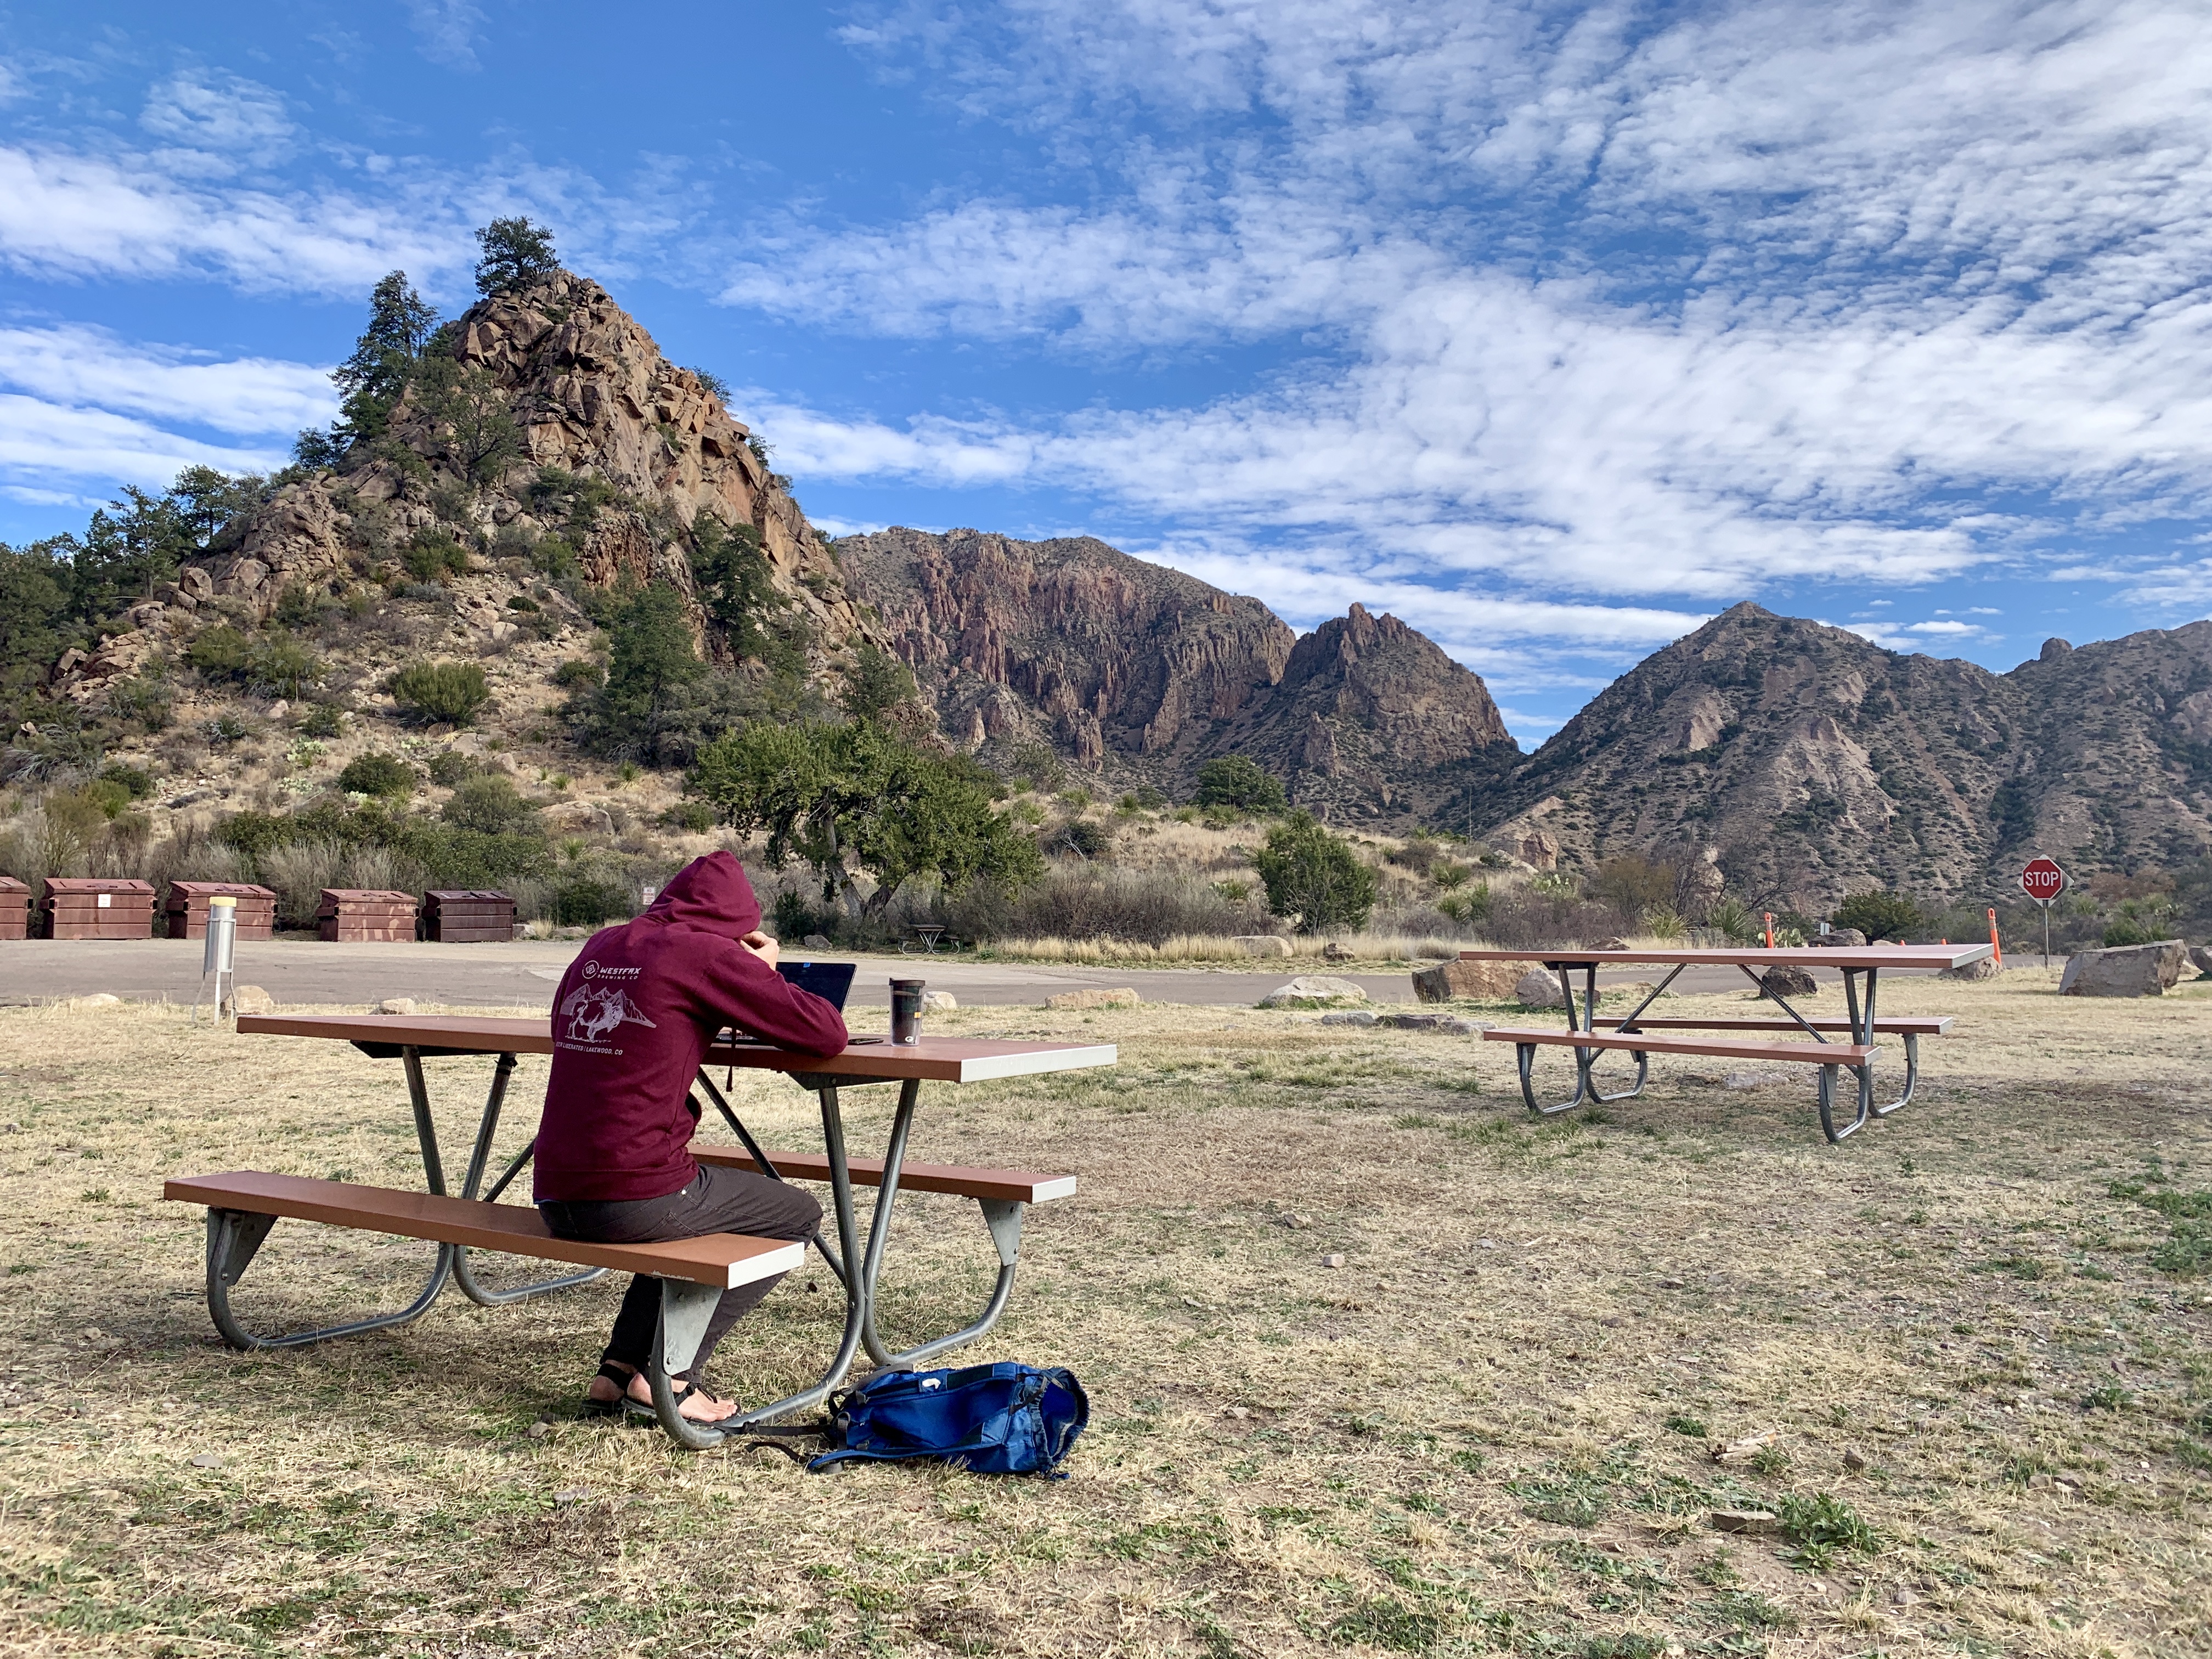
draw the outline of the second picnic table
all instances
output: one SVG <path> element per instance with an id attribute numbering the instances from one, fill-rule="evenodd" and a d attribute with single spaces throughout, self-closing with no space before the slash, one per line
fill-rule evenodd
<path id="1" fill-rule="evenodd" d="M 823 1059 L 744 1041 L 713 1043 L 696 1079 L 695 1109 L 702 1093 L 736 1133 L 743 1149 L 693 1145 L 698 1162 L 829 1183 L 838 1244 L 811 1240 L 847 1291 L 846 1319 L 839 1349 L 818 1382 L 712 1426 L 682 1417 L 669 1379 L 689 1368 L 722 1290 L 799 1266 L 806 1246 L 722 1235 L 648 1245 L 604 1245 L 554 1239 L 533 1207 L 495 1202 L 532 1159 L 534 1138 L 485 1186 L 507 1090 L 520 1054 L 553 1052 L 550 1019 L 434 1016 L 242 1016 L 240 1032 L 349 1042 L 370 1058 L 401 1060 L 428 1191 L 417 1194 L 255 1170 L 168 1181 L 163 1196 L 208 1206 L 207 1287 L 210 1312 L 226 1342 L 242 1349 L 295 1346 L 409 1322 L 426 1312 L 450 1280 L 479 1304 L 495 1305 L 594 1279 L 611 1267 L 659 1276 L 662 1285 L 662 1330 L 647 1370 L 661 1425 L 684 1446 L 705 1449 L 736 1432 L 771 1432 L 770 1420 L 819 1403 L 839 1385 L 863 1347 L 879 1366 L 907 1366 L 974 1340 L 994 1324 L 1012 1291 L 1024 1206 L 1073 1193 L 1074 1176 L 906 1164 L 908 1145 L 924 1081 L 968 1083 L 1115 1065 L 1115 1046 L 933 1038 L 900 1046 L 883 1037 L 858 1037 L 841 1054 Z M 247 1333 L 231 1310 L 228 1296 L 277 1218 L 284 1216 L 423 1239 L 440 1246 L 427 1283 L 407 1308 L 351 1322 L 274 1337 Z M 968 1196 L 978 1203 L 1000 1263 L 997 1281 L 981 1314 L 964 1328 L 893 1352 L 876 1328 L 876 1291 L 896 1195 L 902 1188 Z M 765 1151 L 706 1071 L 708 1066 L 781 1072 L 818 1097 L 825 1150 L 819 1153 Z M 422 1061 L 456 1054 L 496 1059 L 459 1197 L 449 1196 Z M 844 1088 L 896 1083 L 901 1088 L 883 1158 L 848 1158 L 840 1094 Z M 490 1289 L 476 1281 L 466 1256 L 471 1248 L 566 1262 L 586 1271 L 509 1289 Z M 854 1185 L 875 1185 L 878 1194 L 865 1240 L 859 1232 Z"/>
<path id="2" fill-rule="evenodd" d="M 1830 1142 L 1839 1142 L 1875 1116 L 1886 1116 L 1909 1103 L 1917 1079 L 1918 1037 L 1948 1030 L 1946 1017 L 1884 1020 L 1875 1012 L 1879 975 L 1883 969 L 1937 970 L 1960 968 L 1992 955 L 1990 945 L 1621 949 L 1469 950 L 1460 952 L 1462 961 L 1530 962 L 1558 974 L 1567 1016 L 1566 1031 L 1500 1027 L 1484 1031 L 1482 1040 L 1516 1043 L 1517 1069 L 1525 1103 L 1539 1114 L 1552 1115 L 1583 1104 L 1633 1097 L 1648 1080 L 1650 1053 L 1814 1064 L 1820 1067 L 1817 1098 L 1821 1127 Z M 1698 965 L 1740 969 L 1786 1018 L 1644 1018 L 1644 1011 L 1686 969 Z M 1838 969 L 1843 974 L 1848 1018 L 1842 1021 L 1807 1018 L 1756 970 L 1781 967 Z M 1597 1015 L 1599 969 L 1664 965 L 1671 970 L 1626 1016 L 1601 1019 Z M 1534 1052 L 1541 1045 L 1574 1048 L 1577 1082 L 1573 1097 L 1549 1106 L 1538 1103 L 1532 1077 Z M 1906 1078 L 1898 1099 L 1878 1106 L 1875 1100 L 1875 1059 L 1883 1034 L 1902 1036 L 1906 1057 Z M 1611 1094 L 1600 1093 L 1591 1074 L 1596 1059 L 1610 1049 L 1630 1052 L 1638 1067 L 1633 1086 Z M 1856 1115 L 1838 1128 L 1832 1107 L 1838 1070 L 1850 1070 L 1857 1083 Z M 1794 1031 L 1810 1036 L 1812 1043 L 1753 1040 L 1747 1036 L 1674 1036 L 1674 1032 Z M 1578 969 L 1584 981 L 1579 1007 L 1572 975 Z M 1848 1037 L 1844 1043 L 1830 1042 L 1831 1032 Z"/>

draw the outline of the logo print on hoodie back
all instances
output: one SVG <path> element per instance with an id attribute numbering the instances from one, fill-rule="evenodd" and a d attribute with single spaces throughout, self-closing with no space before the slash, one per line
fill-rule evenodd
<path id="1" fill-rule="evenodd" d="M 597 1048 L 621 1025 L 630 1024 L 657 1029 L 630 1001 L 623 986 L 602 981 L 578 986 L 561 1004 L 558 1016 L 568 1022 L 564 1036 L 570 1042 Z M 599 964 L 587 962 L 583 971 L 592 974 Z"/>

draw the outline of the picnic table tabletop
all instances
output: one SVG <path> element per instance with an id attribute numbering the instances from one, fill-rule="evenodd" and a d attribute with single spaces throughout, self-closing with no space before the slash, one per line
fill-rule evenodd
<path id="1" fill-rule="evenodd" d="M 716 1042 L 708 1047 L 704 1065 L 858 1078 L 966 1083 L 1116 1065 L 1116 1045 L 1018 1042 L 926 1036 L 915 1044 L 894 1045 L 886 1036 L 853 1042 L 841 1054 L 823 1058 L 753 1042 Z M 551 1054 L 554 1046 L 551 1018 L 398 1015 L 257 1015 L 239 1017 L 239 1032 L 343 1041 L 395 1054 L 403 1047 L 452 1053 Z"/>
<path id="2" fill-rule="evenodd" d="M 1929 945 L 1890 945 L 1849 946 L 1583 949 L 1549 947 L 1532 949 L 1474 949 L 1461 951 L 1458 959 L 1470 961 L 1516 961 L 1583 966 L 1651 964 L 1742 966 L 1790 966 L 1837 969 L 1954 969 L 1990 957 L 1994 948 L 1988 943 Z"/>

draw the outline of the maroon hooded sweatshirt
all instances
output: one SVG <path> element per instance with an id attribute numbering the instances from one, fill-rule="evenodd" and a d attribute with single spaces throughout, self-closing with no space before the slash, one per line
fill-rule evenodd
<path id="1" fill-rule="evenodd" d="M 838 1054 L 848 1041 L 842 1015 L 828 1000 L 796 988 L 737 941 L 761 922 L 761 908 L 742 867 L 727 851 L 718 851 L 684 867 L 642 915 L 595 934 L 560 981 L 553 1016 L 554 1054 L 535 1152 L 534 1194 L 539 1201 L 651 1200 L 681 1191 L 696 1172 L 688 1148 L 698 1121 L 688 1097 L 706 1046 L 727 1024 L 787 1048 L 821 1057 Z"/>

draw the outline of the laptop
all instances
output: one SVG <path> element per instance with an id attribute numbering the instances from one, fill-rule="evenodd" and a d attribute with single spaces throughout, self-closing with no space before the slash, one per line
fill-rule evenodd
<path id="1" fill-rule="evenodd" d="M 824 999 L 842 1012 L 857 969 L 857 963 L 805 960 L 779 963 L 777 970 L 783 978 L 799 988 Z M 719 1042 L 752 1046 L 773 1046 L 758 1038 L 732 1028 L 726 1028 L 716 1039 Z M 855 1045 L 879 1042 L 881 1038 L 862 1036 L 851 1039 Z"/>

